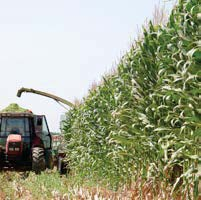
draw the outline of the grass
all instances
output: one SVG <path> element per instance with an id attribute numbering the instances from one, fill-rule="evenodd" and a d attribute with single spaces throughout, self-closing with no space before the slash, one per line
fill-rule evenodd
<path id="1" fill-rule="evenodd" d="M 110 190 L 105 186 L 101 186 L 101 184 L 96 183 L 91 180 L 86 180 L 80 184 L 76 184 L 80 181 L 72 179 L 74 177 L 60 177 L 56 171 L 47 171 L 37 175 L 31 172 L 10 172 L 0 172 L 0 179 L 1 183 L 0 188 L 0 199 L 5 199 L 18 200 L 25 199 L 29 200 L 52 199 L 58 200 L 73 199 L 109 199 L 113 200 L 119 199 L 124 200 L 131 199 L 135 200 L 142 199 L 162 199 L 167 200 L 176 199 L 178 200 L 182 199 L 182 195 L 178 193 L 177 198 L 174 198 L 170 195 L 171 187 L 163 184 L 153 185 L 153 182 L 144 182 L 140 179 L 128 187 L 127 185 L 116 191 Z"/>
<path id="2" fill-rule="evenodd" d="M 7 198 L 14 199 L 50 199 L 56 196 L 58 196 L 62 197 L 66 195 L 67 190 L 67 186 L 65 186 L 66 182 L 66 178 L 60 178 L 60 176 L 55 172 L 46 172 L 42 173 L 39 175 L 35 175 L 34 173 L 30 172 L 4 172 L 0 174 L 1 185 L 0 187 L 1 191 L 1 198 L 3 199 L 7 197 Z"/>

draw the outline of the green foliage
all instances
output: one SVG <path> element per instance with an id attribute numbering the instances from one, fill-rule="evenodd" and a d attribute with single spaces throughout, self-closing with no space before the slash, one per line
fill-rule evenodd
<path id="1" fill-rule="evenodd" d="M 201 65 L 200 61 L 201 47 L 200 43 L 201 39 L 200 28 L 200 5 L 199 0 L 180 0 L 177 6 L 172 12 L 166 27 L 155 26 L 150 22 L 148 30 L 144 30 L 143 41 L 138 41 L 122 59 L 117 69 L 117 73 L 104 78 L 104 83 L 91 92 L 84 100 L 83 104 L 71 110 L 67 113 L 68 117 L 64 130 L 67 143 L 67 152 L 71 167 L 74 172 L 83 175 L 83 177 L 99 178 L 118 186 L 123 183 L 129 183 L 134 179 L 141 177 L 145 180 L 162 181 L 174 184 L 173 186 L 172 193 L 177 189 L 178 185 L 182 185 L 182 190 L 189 192 L 190 185 L 195 181 L 197 168 L 199 143 L 197 142 L 201 132 Z M 174 171 L 177 166 L 180 170 Z M 174 176 L 178 171 L 178 176 Z"/>
<path id="2" fill-rule="evenodd" d="M 70 194 L 68 194 L 71 187 L 70 184 L 69 186 L 65 177 L 60 177 L 59 174 L 53 171 L 46 171 L 40 174 L 41 175 L 36 175 L 35 173 L 29 172 L 11 172 L 7 171 L 7 172 L 0 173 L 0 181 L 5 184 L 0 184 L 0 199 L 16 199 L 14 200 L 23 199 L 70 199 Z"/>
<path id="3" fill-rule="evenodd" d="M 4 184 L 0 184 L 0 199 L 20 200 L 24 199 L 31 200 L 40 200 L 42 199 L 47 200 L 51 199 L 60 200 L 60 199 L 65 200 L 74 199 L 72 200 L 89 199 L 131 199 L 131 197 L 134 199 L 154 199 L 154 195 L 150 183 L 142 185 L 141 182 L 137 182 L 133 185 L 131 187 L 121 188 L 121 190 L 115 191 L 110 190 L 106 187 L 100 187 L 97 183 L 90 179 L 80 180 L 78 176 L 60 177 L 56 171 L 47 171 L 43 172 L 39 175 L 27 171 L 21 172 L 8 171 L 0 172 L 0 181 Z M 165 186 L 160 187 L 156 200 L 157 199 L 170 199 L 170 189 Z M 142 194 L 138 191 L 142 188 L 143 192 Z"/>
<path id="4" fill-rule="evenodd" d="M 29 110 L 24 108 L 23 108 L 18 105 L 19 104 L 13 103 L 11 104 L 0 112 L 26 112 Z"/>

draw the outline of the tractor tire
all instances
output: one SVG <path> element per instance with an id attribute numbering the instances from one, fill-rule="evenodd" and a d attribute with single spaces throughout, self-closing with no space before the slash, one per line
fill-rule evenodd
<path id="1" fill-rule="evenodd" d="M 46 167 L 45 164 L 45 160 L 44 149 L 40 147 L 34 147 L 32 150 L 32 169 L 36 174 L 40 174 L 42 170 L 43 171 L 44 171 Z"/>
<path id="2" fill-rule="evenodd" d="M 59 157 L 58 160 L 58 164 L 57 168 L 60 175 L 63 175 L 67 173 L 67 167 L 65 162 L 62 157 Z"/>

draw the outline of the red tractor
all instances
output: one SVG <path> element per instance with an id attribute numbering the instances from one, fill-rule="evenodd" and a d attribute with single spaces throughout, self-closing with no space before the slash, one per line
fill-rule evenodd
<path id="1" fill-rule="evenodd" d="M 0 168 L 11 167 L 18 168 L 25 167 L 30 168 L 37 173 L 39 173 L 47 168 L 53 168 L 52 149 L 52 140 L 47 123 L 45 116 L 41 115 L 35 115 L 31 111 L 27 112 L 1 112 L 0 115 Z"/>

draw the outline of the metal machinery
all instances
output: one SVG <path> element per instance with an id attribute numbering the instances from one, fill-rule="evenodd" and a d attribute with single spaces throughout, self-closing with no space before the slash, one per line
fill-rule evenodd
<path id="1" fill-rule="evenodd" d="M 3 168 L 7 167 L 24 168 L 30 168 L 37 173 L 39 173 L 46 168 L 52 168 L 53 164 L 51 149 L 52 149 L 52 141 L 51 137 L 45 116 L 41 115 L 34 115 L 30 110 L 25 112 L 1 112 L 0 115 L 0 167 Z"/>
<path id="2" fill-rule="evenodd" d="M 58 170 L 60 174 L 63 174 L 67 172 L 67 161 L 65 160 L 66 154 L 64 148 L 65 150 L 65 144 L 63 140 L 61 139 L 60 143 L 61 143 L 58 147 L 56 151 L 56 157 L 55 155 Z M 73 103 L 70 102 L 60 97 L 56 96 L 52 94 L 37 90 L 26 88 L 22 88 L 18 90 L 17 95 L 19 97 L 21 97 L 21 94 L 25 92 L 27 93 L 31 93 L 36 94 L 50 98 L 60 103 L 62 103 L 70 107 L 74 107 Z"/>

